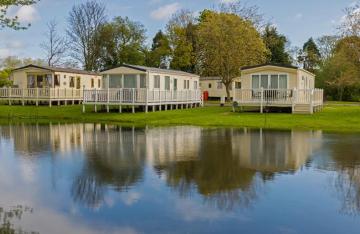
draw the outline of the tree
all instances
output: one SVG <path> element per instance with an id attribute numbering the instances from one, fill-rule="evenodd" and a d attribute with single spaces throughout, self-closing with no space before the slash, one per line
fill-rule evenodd
<path id="1" fill-rule="evenodd" d="M 360 3 L 355 4 L 355 5 L 345 8 L 344 12 L 345 14 L 341 23 L 339 27 L 338 28 L 339 31 L 342 36 L 360 36 Z"/>
<path id="2" fill-rule="evenodd" d="M 321 57 L 319 49 L 318 49 L 316 44 L 313 39 L 314 38 L 310 38 L 303 46 L 303 47 L 298 57 L 299 62 L 303 64 L 303 68 L 311 72 L 315 72 L 316 68 L 318 68 L 319 65 L 321 60 Z"/>
<path id="3" fill-rule="evenodd" d="M 339 37 L 337 36 L 330 35 L 326 35 L 321 37 L 316 40 L 317 43 L 316 43 L 320 53 L 322 61 L 325 61 L 329 59 L 333 54 L 336 44 L 339 39 Z"/>
<path id="4" fill-rule="evenodd" d="M 1 0 L 0 3 L 0 28 L 4 28 L 6 27 L 11 28 L 16 30 L 20 30 L 28 28 L 31 25 L 23 26 L 19 21 L 18 16 L 13 17 L 9 17 L 8 14 L 8 10 L 10 6 L 27 6 L 35 4 L 35 3 L 40 0 Z"/>
<path id="5" fill-rule="evenodd" d="M 149 61 L 147 61 L 147 65 L 149 66 L 161 68 L 168 68 L 169 66 L 169 59 L 171 55 L 171 51 L 170 44 L 168 37 L 160 30 L 155 36 L 153 39 L 151 50 L 149 53 Z"/>
<path id="6" fill-rule="evenodd" d="M 334 54 L 324 65 L 322 69 L 320 74 L 320 78 L 324 80 L 325 85 L 329 86 L 330 89 L 335 89 L 335 93 L 338 100 L 343 101 L 346 90 L 352 90 L 357 89 L 360 85 L 360 37 L 352 36 L 341 39 L 338 42 L 334 50 Z M 345 99 L 351 100 L 354 95 L 354 92 L 349 92 L 351 96 Z"/>
<path id="7" fill-rule="evenodd" d="M 258 31 L 265 26 L 269 24 L 264 18 L 264 14 L 260 13 L 259 7 L 256 5 L 248 5 L 247 3 L 240 0 L 237 0 L 233 1 L 223 1 L 219 4 L 219 8 L 218 12 L 233 14 L 237 15 L 243 19 L 252 23 Z"/>
<path id="8" fill-rule="evenodd" d="M 288 41 L 286 37 L 283 35 L 279 34 L 275 26 L 267 25 L 264 30 L 262 37 L 266 47 L 269 51 L 270 52 L 267 57 L 267 63 L 282 64 L 291 64 L 291 62 L 290 55 L 286 52 L 285 48 Z"/>
<path id="9" fill-rule="evenodd" d="M 67 48 L 67 44 L 65 38 L 64 38 L 58 34 L 57 29 L 57 23 L 54 19 L 47 24 L 48 30 L 47 34 L 46 35 L 46 40 L 40 44 L 40 46 L 44 51 L 46 54 L 46 59 L 48 66 L 52 66 L 59 65 L 63 59 L 64 54 L 65 55 Z"/>
<path id="10" fill-rule="evenodd" d="M 222 13 L 213 12 L 207 15 L 205 19 L 198 26 L 198 48 L 197 53 L 201 75 L 208 76 L 220 76 L 220 77 L 226 88 L 228 100 L 230 100 L 230 87 L 234 79 L 240 76 L 241 72 L 240 70 L 242 66 L 259 64 L 265 61 L 267 50 L 259 34 L 253 25 L 249 22 L 234 14 Z"/>
<path id="11" fill-rule="evenodd" d="M 83 65 L 85 70 L 99 70 L 99 64 L 98 60 L 100 55 L 100 51 L 101 43 L 99 35 L 99 31 L 101 27 L 105 24 L 106 20 L 105 11 L 105 7 L 103 4 L 93 0 L 78 5 L 74 5 L 69 15 L 68 20 L 67 36 L 69 37 L 71 53 L 71 57 L 76 60 Z"/>
<path id="12" fill-rule="evenodd" d="M 138 64 L 140 65 L 145 63 L 144 44 L 146 38 L 145 33 L 146 31 L 143 25 L 137 22 L 131 20 L 127 17 L 123 18 L 121 17 L 117 17 L 111 22 L 106 24 L 101 28 L 100 33 L 101 48 L 100 61 L 102 68 L 107 68 L 116 66 L 121 65 L 125 63 L 134 64 Z"/>
<path id="13" fill-rule="evenodd" d="M 170 66 L 172 69 L 176 69 L 188 72 L 195 73 L 197 61 L 196 60 L 196 26 L 197 28 L 196 21 L 192 12 L 188 10 L 181 10 L 172 16 L 170 20 L 167 25 L 167 32 L 170 43 L 172 54 Z"/>

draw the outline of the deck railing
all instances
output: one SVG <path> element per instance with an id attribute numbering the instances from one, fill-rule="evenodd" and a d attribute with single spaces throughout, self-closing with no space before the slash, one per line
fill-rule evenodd
<path id="1" fill-rule="evenodd" d="M 201 103 L 202 99 L 201 90 L 184 90 L 180 91 L 168 90 L 159 90 L 137 89 L 127 89 L 116 89 L 94 90 L 84 90 L 84 94 L 83 103 L 105 103 L 133 104 L 157 104 L 165 103 L 163 104 L 172 103 Z"/>
<path id="2" fill-rule="evenodd" d="M 82 99 L 83 95 L 83 90 L 78 89 L 54 88 L 28 88 L 24 89 L 18 88 L 0 88 L 0 99 L 22 100 L 39 100 L 37 99 L 44 100 L 78 100 Z"/>
<path id="3" fill-rule="evenodd" d="M 240 104 L 244 103 L 248 104 L 271 105 L 283 105 L 302 104 L 323 105 L 323 89 L 238 89 L 234 91 L 234 101 Z"/>

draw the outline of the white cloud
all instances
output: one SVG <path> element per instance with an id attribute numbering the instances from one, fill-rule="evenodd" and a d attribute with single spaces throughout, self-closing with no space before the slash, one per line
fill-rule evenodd
<path id="1" fill-rule="evenodd" d="M 21 7 L 20 7 L 16 13 L 16 14 L 21 22 L 30 23 L 35 21 L 39 19 L 39 15 L 35 7 L 33 6 L 23 6 Z"/>
<path id="2" fill-rule="evenodd" d="M 298 13 L 295 15 L 295 19 L 302 19 L 303 18 L 303 14 L 302 13 Z"/>
<path id="3" fill-rule="evenodd" d="M 162 6 L 155 10 L 151 12 L 150 17 L 156 20 L 165 20 L 167 19 L 177 11 L 181 9 L 181 5 L 177 2 L 171 4 L 169 4 Z"/>

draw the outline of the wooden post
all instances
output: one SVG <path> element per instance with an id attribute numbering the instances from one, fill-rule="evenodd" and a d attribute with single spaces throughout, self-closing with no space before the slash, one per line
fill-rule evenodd
<path id="1" fill-rule="evenodd" d="M 8 87 L 8 101 L 10 107 L 11 105 L 11 87 Z"/>
<path id="2" fill-rule="evenodd" d="M 120 99 L 119 102 L 120 100 L 119 109 L 119 113 L 122 113 L 122 99 L 123 93 L 121 88 L 119 92 L 120 92 Z"/>
<path id="3" fill-rule="evenodd" d="M 296 112 L 295 111 L 296 102 L 297 98 L 297 91 L 295 87 L 293 90 L 292 105 L 292 113 Z"/>
<path id="4" fill-rule="evenodd" d="M 38 91 L 40 91 L 38 89 L 40 88 L 36 88 L 35 92 L 36 90 L 36 106 L 38 106 L 38 101 L 39 95 Z"/>
<path id="5" fill-rule="evenodd" d="M 132 108 L 132 113 L 135 113 L 135 95 L 136 97 L 135 93 L 135 89 L 133 87 L 132 92 L 132 105 L 133 103 Z"/>
<path id="6" fill-rule="evenodd" d="M 261 98 L 260 109 L 260 113 L 263 113 L 263 102 L 264 98 L 263 93 L 264 95 L 264 90 L 265 89 L 261 88 Z"/>
<path id="7" fill-rule="evenodd" d="M 313 114 L 314 112 L 313 105 L 314 95 L 314 91 L 312 88 L 310 91 L 310 104 L 309 105 L 310 109 L 310 113 Z"/>
<path id="8" fill-rule="evenodd" d="M 109 109 L 110 98 L 109 87 L 107 89 L 107 112 L 108 114 L 110 110 Z"/>
<path id="9" fill-rule="evenodd" d="M 97 103 L 98 95 L 96 87 L 94 91 L 95 91 L 95 97 L 94 104 L 95 102 L 94 108 L 94 112 L 97 112 Z"/>
<path id="10" fill-rule="evenodd" d="M 72 105 L 74 105 L 74 87 L 72 90 Z"/>
<path id="11" fill-rule="evenodd" d="M 146 87 L 145 100 L 145 113 L 148 113 L 148 90 Z"/>
<path id="12" fill-rule="evenodd" d="M 25 104 L 24 99 L 24 94 L 25 96 L 24 92 L 25 94 L 25 89 L 21 89 L 22 95 L 22 106 L 26 105 Z"/>
<path id="13" fill-rule="evenodd" d="M 86 111 L 85 103 L 86 99 L 85 94 L 85 85 L 83 85 L 82 96 L 82 112 L 85 113 Z"/>

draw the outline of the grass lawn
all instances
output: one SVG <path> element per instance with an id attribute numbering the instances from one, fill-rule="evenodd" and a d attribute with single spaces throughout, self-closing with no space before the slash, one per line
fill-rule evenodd
<path id="1" fill-rule="evenodd" d="M 54 106 L 51 108 L 43 106 L 38 107 L 32 106 L 12 106 L 0 105 L 0 123 L 5 124 L 13 122 L 91 122 L 141 126 L 148 125 L 156 126 L 179 125 L 194 125 L 208 127 L 245 127 L 260 128 L 283 129 L 319 129 L 327 131 L 346 132 L 360 132 L 360 106 L 336 105 L 328 104 L 323 111 L 312 115 L 297 115 L 277 113 L 268 114 L 252 113 L 232 113 L 230 107 L 224 107 L 212 106 L 194 109 L 166 111 L 151 113 L 147 113 L 140 112 L 135 114 L 129 113 L 96 113 L 90 112 L 90 105 L 85 114 L 81 113 L 81 106 L 64 106 L 60 107 Z"/>

